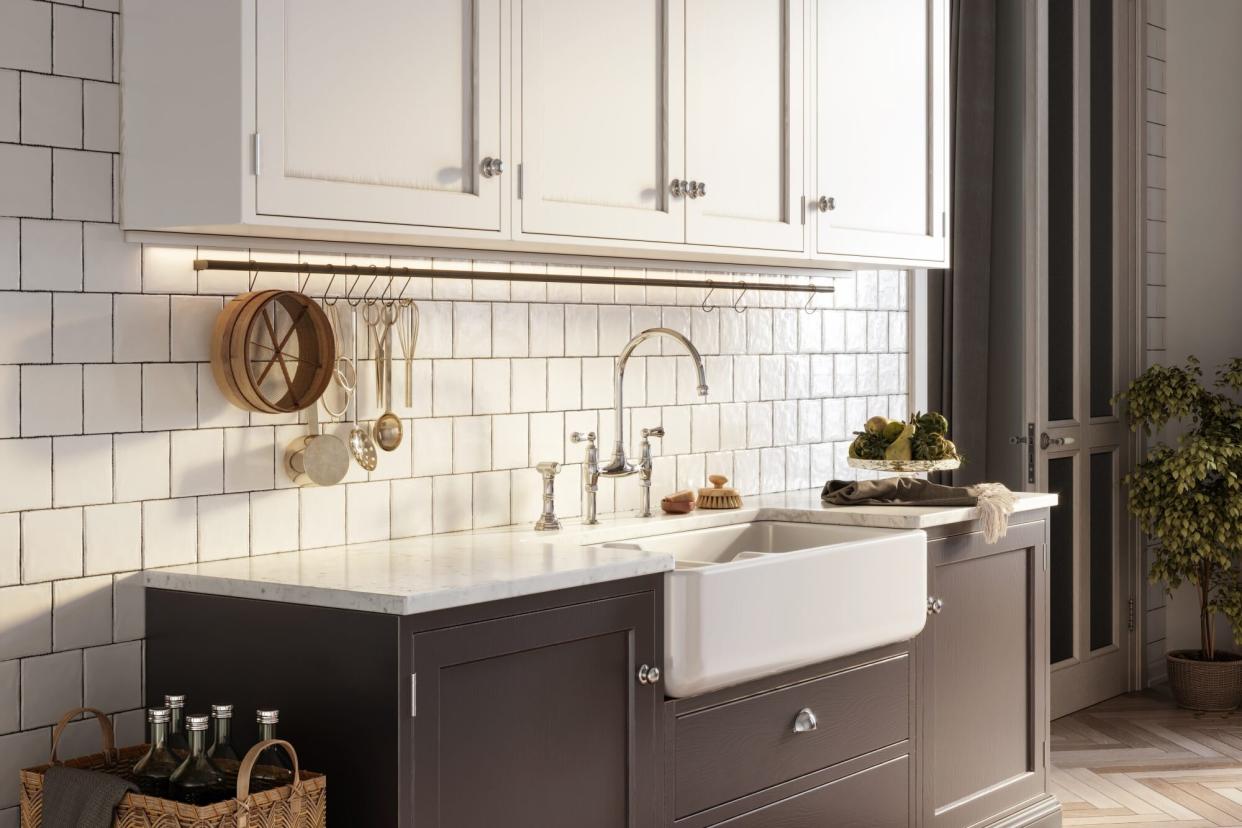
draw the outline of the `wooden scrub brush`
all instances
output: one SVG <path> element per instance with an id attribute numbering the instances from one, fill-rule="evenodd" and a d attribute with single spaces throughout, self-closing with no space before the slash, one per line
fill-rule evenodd
<path id="1" fill-rule="evenodd" d="M 727 487 L 723 484 L 728 483 L 728 478 L 722 475 L 709 475 L 708 480 L 713 484 L 713 488 L 700 488 L 698 496 L 698 507 L 704 509 L 733 509 L 742 507 L 742 499 L 737 489 Z"/>

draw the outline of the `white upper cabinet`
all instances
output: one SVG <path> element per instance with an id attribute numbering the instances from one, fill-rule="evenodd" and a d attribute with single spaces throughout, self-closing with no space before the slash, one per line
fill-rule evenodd
<path id="1" fill-rule="evenodd" d="M 410 245 L 441 248 L 695 261 L 734 266 L 935 266 L 947 262 L 947 0 L 353 0 L 125 0 L 122 28 L 122 223 L 126 229 Z"/>
<path id="2" fill-rule="evenodd" d="M 795 251 L 804 250 L 803 195 L 803 0 L 686 0 L 685 75 L 686 178 L 702 185 L 703 194 L 686 199 L 686 239 L 687 243 Z"/>
<path id="3" fill-rule="evenodd" d="M 521 164 L 520 229 L 524 233 L 681 243 L 684 233 L 684 201 L 670 192 L 670 179 L 683 177 L 683 8 L 680 0 L 516 0 L 514 7 L 517 98 L 514 105 L 515 135 Z"/>
<path id="4" fill-rule="evenodd" d="M 485 175 L 485 158 L 504 159 L 501 125 L 501 0 L 355 0 L 345 5 L 335 0 L 298 0 L 294 2 L 258 2 L 256 22 L 256 132 L 260 136 L 256 211 L 260 214 L 381 223 L 498 230 L 501 225 L 501 175 Z"/>
<path id="5" fill-rule="evenodd" d="M 840 260 L 877 259 L 943 262 L 947 256 L 946 175 L 947 158 L 946 105 L 947 25 L 944 0 L 816 0 L 816 66 L 815 70 L 816 132 L 816 188 L 809 199 L 816 208 L 817 253 Z"/>

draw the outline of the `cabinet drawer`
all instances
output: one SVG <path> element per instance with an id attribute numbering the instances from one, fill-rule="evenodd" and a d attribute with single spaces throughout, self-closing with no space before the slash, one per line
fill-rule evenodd
<path id="1" fill-rule="evenodd" d="M 818 678 L 679 717 L 675 721 L 675 811 L 678 819 L 909 738 L 910 658 L 903 655 Z M 815 730 L 794 732 L 795 719 L 803 708 L 811 710 L 818 722 Z"/>
<path id="2" fill-rule="evenodd" d="M 714 828 L 843 828 L 907 828 L 910 824 L 910 761 L 907 755 L 718 824 Z"/>

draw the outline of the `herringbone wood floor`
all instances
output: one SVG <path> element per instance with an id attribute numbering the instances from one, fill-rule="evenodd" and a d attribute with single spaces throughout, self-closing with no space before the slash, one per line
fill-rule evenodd
<path id="1" fill-rule="evenodd" d="M 1149 691 L 1119 697 L 1051 723 L 1052 792 L 1064 803 L 1064 825 L 1124 825 L 1133 828 L 1144 826 L 1242 826 L 1242 714 L 1197 714 L 1178 709 L 1165 692 Z"/>

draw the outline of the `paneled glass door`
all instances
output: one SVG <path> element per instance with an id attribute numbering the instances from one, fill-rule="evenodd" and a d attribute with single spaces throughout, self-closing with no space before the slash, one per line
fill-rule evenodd
<path id="1" fill-rule="evenodd" d="M 1058 717 L 1128 690 L 1134 647 L 1130 532 L 1120 480 L 1132 461 L 1132 436 L 1110 400 L 1130 376 L 1128 355 L 1134 351 L 1132 296 L 1129 278 L 1134 266 L 1133 187 L 1133 101 L 1126 69 L 1135 45 L 1128 34 L 1128 4 L 1111 0 L 1047 0 L 1043 34 L 1041 146 L 1046 192 L 1043 206 L 1037 288 L 1038 319 L 1033 321 L 1038 357 L 1033 443 L 1035 489 L 1059 493 L 1061 502 L 1052 512 L 1049 537 L 1051 713 Z"/>

